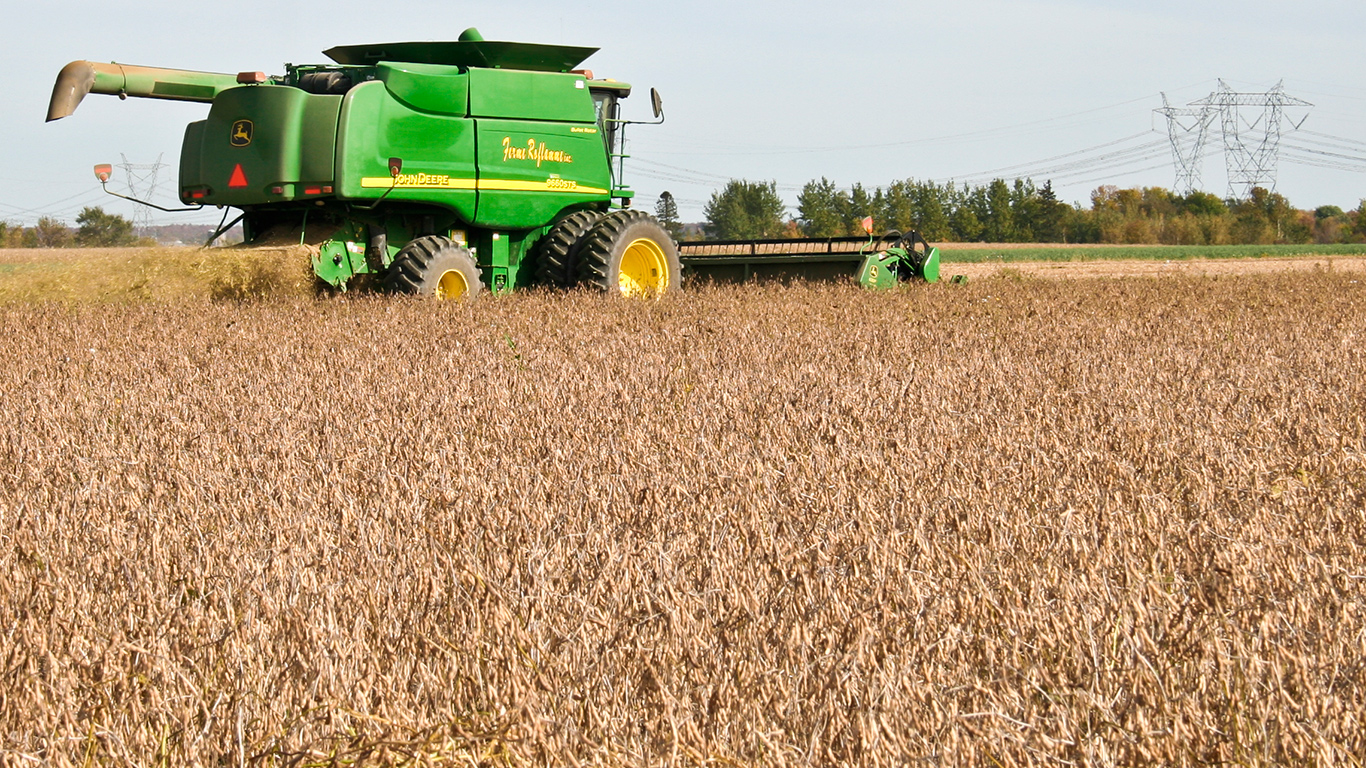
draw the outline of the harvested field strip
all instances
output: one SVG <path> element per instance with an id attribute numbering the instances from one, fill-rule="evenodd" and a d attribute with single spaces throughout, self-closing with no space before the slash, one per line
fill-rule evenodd
<path id="1" fill-rule="evenodd" d="M 1149 260 L 1062 262 L 1052 261 L 1014 262 L 997 264 L 989 262 L 944 264 L 950 274 L 963 274 L 974 280 L 985 278 L 1019 279 L 1024 278 L 1067 279 L 1146 277 L 1160 279 L 1202 277 L 1230 277 L 1279 273 L 1289 277 L 1291 273 L 1320 272 L 1339 272 L 1348 280 L 1366 281 L 1366 257 L 1333 256 L 1329 257 L 1287 257 L 1283 258 L 1208 260 L 1199 259 L 1168 261 Z"/>
<path id="2" fill-rule="evenodd" d="M 126 764 L 657 763 L 832 764 L 1348 764 L 1366 752 L 1366 351 L 1366 290 L 1347 275 L 1324 271 L 1288 276 L 1058 281 L 996 280 L 868 294 L 849 286 L 711 288 L 650 304 L 534 292 L 466 306 L 383 299 L 0 307 L 0 419 L 0 749 L 7 762 Z"/>
<path id="3" fill-rule="evenodd" d="M 1366 256 L 1366 244 L 1331 244 L 1191 246 L 1099 245 L 1041 245 L 1020 243 L 983 245 L 975 243 L 945 243 L 939 244 L 945 263 L 1124 260 L 1258 259 L 1312 256 Z"/>

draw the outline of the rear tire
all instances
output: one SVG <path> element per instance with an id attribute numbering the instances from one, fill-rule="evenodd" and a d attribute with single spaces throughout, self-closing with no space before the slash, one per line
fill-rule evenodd
<path id="1" fill-rule="evenodd" d="M 481 273 L 469 251 L 445 237 L 430 235 L 413 239 L 398 252 L 384 276 L 384 286 L 392 292 L 419 295 L 439 299 L 475 299 L 482 291 Z"/>
<path id="2" fill-rule="evenodd" d="M 580 283 L 610 294 L 632 297 L 653 298 L 679 289 L 681 278 L 681 268 L 676 244 L 654 217 L 642 211 L 627 209 L 613 212 L 602 218 L 584 238 L 578 256 L 578 279 Z"/>
<path id="3" fill-rule="evenodd" d="M 584 237 L 604 215 L 598 211 L 587 210 L 574 213 L 556 223 L 547 235 L 541 240 L 536 249 L 536 276 L 539 283 L 564 288 L 572 287 L 577 282 L 577 259 Z"/>

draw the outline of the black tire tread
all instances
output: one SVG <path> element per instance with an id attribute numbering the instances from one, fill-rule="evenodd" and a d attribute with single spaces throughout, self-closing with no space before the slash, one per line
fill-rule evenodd
<path id="1" fill-rule="evenodd" d="M 431 265 L 441 251 L 458 247 L 450 238 L 437 235 L 428 235 L 413 239 L 401 249 L 382 277 L 383 287 L 392 292 L 410 294 L 421 293 Z M 481 270 L 474 264 L 474 274 L 477 279 L 482 276 Z"/>
<path id="2" fill-rule="evenodd" d="M 602 218 L 583 239 L 579 252 L 578 279 L 580 283 L 604 292 L 615 290 L 616 286 L 609 275 L 612 252 L 623 231 L 632 224 L 642 221 L 654 221 L 654 217 L 644 211 L 636 209 L 615 210 Z"/>
<path id="3" fill-rule="evenodd" d="M 577 280 L 576 261 L 584 236 L 605 215 L 598 211 L 587 210 L 577 212 L 557 222 L 551 230 L 537 245 L 536 261 L 537 265 L 536 276 L 539 283 L 566 288 L 572 287 Z"/>

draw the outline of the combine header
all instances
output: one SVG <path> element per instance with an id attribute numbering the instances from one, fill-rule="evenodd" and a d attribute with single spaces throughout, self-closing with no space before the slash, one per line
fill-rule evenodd
<path id="1" fill-rule="evenodd" d="M 216 237 L 240 221 L 247 244 L 292 240 L 313 247 L 312 266 L 319 279 L 343 290 L 357 276 L 370 275 L 395 292 L 455 298 L 542 284 L 565 287 L 580 285 L 629 296 L 656 296 L 679 289 L 684 271 L 720 281 L 762 277 L 855 277 L 864 285 L 881 288 L 912 277 L 934 281 L 938 275 L 938 253 L 912 232 L 884 248 L 871 237 L 808 241 L 675 243 L 652 215 L 629 207 L 635 193 L 622 181 L 624 120 L 619 106 L 632 86 L 576 68 L 598 49 L 491 41 L 469 28 L 456 41 L 340 46 L 326 51 L 333 64 L 286 65 L 283 76 L 251 71 L 237 75 L 75 61 L 59 73 L 48 111 L 49 122 L 70 115 L 88 93 L 208 103 L 208 117 L 187 126 L 180 155 L 179 193 L 185 209 L 240 208 L 241 216 L 220 226 Z M 650 90 L 655 123 L 664 122 L 660 97 Z M 110 166 L 95 166 L 101 184 L 109 180 Z"/>
<path id="2" fill-rule="evenodd" d="M 919 234 L 890 232 L 878 239 L 871 235 L 871 220 L 864 221 L 869 238 L 853 237 L 810 239 L 781 239 L 685 242 L 678 245 L 685 273 L 720 282 L 738 282 L 756 279 L 779 279 L 830 280 L 853 276 L 864 288 L 883 289 L 914 278 L 933 283 L 939 281 L 940 257 L 938 249 L 929 246 Z"/>

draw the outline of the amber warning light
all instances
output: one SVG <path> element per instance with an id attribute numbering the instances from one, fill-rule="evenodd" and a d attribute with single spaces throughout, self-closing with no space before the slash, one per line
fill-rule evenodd
<path id="1" fill-rule="evenodd" d="M 109 180 L 112 174 L 112 166 L 109 164 L 98 164 L 94 166 L 94 173 L 99 181 L 103 184 Z"/>
<path id="2" fill-rule="evenodd" d="M 253 85 L 265 83 L 268 78 L 264 72 L 239 72 L 236 77 L 236 83 Z"/>

